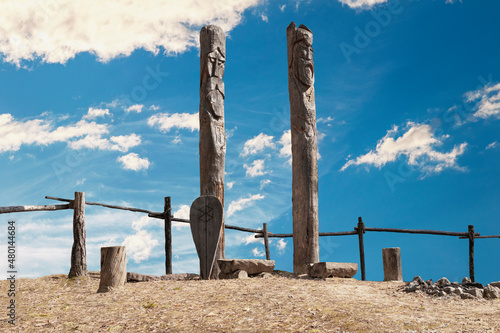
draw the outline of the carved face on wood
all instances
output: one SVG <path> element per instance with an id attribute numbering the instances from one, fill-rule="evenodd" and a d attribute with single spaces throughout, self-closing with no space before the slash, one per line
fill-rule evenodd
<path id="1" fill-rule="evenodd" d="M 225 64 L 225 58 L 218 48 L 216 50 L 212 51 L 206 55 L 206 63 L 205 67 L 207 71 L 208 77 L 216 77 L 222 79 L 224 74 Z"/>
<path id="2" fill-rule="evenodd" d="M 296 78 L 306 86 L 312 86 L 314 83 L 314 70 L 313 51 L 312 44 L 306 37 L 295 44 L 293 52 L 294 52 L 293 66 L 294 66 L 293 70 Z"/>

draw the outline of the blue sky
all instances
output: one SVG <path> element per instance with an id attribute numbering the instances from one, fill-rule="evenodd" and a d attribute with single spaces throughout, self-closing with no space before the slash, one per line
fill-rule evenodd
<path id="1" fill-rule="evenodd" d="M 174 215 L 186 218 L 190 205 L 199 194 L 198 136 L 199 72 L 198 33 L 204 24 L 218 24 L 226 31 L 225 112 L 227 143 L 226 166 L 226 224 L 260 229 L 265 221 L 273 233 L 292 233 L 290 131 L 285 29 L 292 20 L 313 30 L 319 161 L 319 212 L 321 232 L 353 230 L 360 215 L 369 227 L 465 231 L 470 223 L 483 235 L 499 235 L 500 137 L 500 44 L 495 41 L 500 5 L 497 1 L 421 1 L 399 0 L 277 1 L 240 0 L 194 6 L 194 1 L 129 2 L 125 5 L 113 2 L 51 0 L 43 2 L 0 2 L 0 154 L 2 178 L 1 206 L 50 204 L 45 195 L 72 198 L 75 191 L 86 191 L 86 200 L 163 211 L 163 197 L 171 195 Z M 86 206 L 88 269 L 98 271 L 100 246 L 127 245 L 128 271 L 164 275 L 164 245 L 162 221 L 141 214 Z M 436 280 L 444 276 L 457 281 L 468 275 L 468 241 L 452 237 L 377 233 L 365 234 L 367 280 L 383 280 L 382 247 L 401 247 L 404 280 L 417 276 Z M 72 211 L 3 214 L 4 221 L 16 219 L 19 268 L 21 278 L 69 272 L 72 238 Z M 173 273 L 200 271 L 189 226 L 175 223 L 173 229 Z M 320 237 L 320 261 L 359 262 L 357 236 Z M 476 240 L 476 280 L 484 283 L 499 280 L 500 267 L 490 261 L 500 250 L 500 239 Z M 226 231 L 226 258 L 263 258 L 264 245 L 245 232 Z M 271 239 L 271 255 L 278 269 L 292 271 L 292 238 Z M 0 236 L 6 239 L 6 222 Z"/>

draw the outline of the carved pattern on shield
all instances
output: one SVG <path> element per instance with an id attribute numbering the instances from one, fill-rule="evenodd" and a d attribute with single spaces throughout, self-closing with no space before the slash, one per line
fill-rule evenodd
<path id="1" fill-rule="evenodd" d="M 195 200 L 191 206 L 190 213 L 190 222 L 191 230 L 200 262 L 200 274 L 203 279 L 209 279 L 212 271 L 218 246 L 222 228 L 223 214 L 222 204 L 218 198 L 214 196 L 201 196 Z"/>

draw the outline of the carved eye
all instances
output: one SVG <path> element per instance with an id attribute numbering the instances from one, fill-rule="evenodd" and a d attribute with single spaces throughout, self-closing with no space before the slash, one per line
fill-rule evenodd
<path id="1" fill-rule="evenodd" d="M 217 59 L 213 58 L 214 57 L 209 57 L 209 60 L 212 64 L 216 63 Z"/>

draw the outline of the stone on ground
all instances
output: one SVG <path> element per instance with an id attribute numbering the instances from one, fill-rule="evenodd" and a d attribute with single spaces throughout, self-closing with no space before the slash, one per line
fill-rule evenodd
<path id="1" fill-rule="evenodd" d="M 239 270 L 244 270 L 250 275 L 258 274 L 264 272 L 268 272 L 270 273 L 274 270 L 275 262 L 274 260 L 247 259 L 219 259 L 218 263 L 221 273 L 229 274 L 235 272 Z"/>
<path id="2" fill-rule="evenodd" d="M 310 277 L 317 278 L 337 277 L 344 278 L 352 278 L 356 273 L 358 269 L 358 263 L 348 263 L 326 262 L 319 262 L 310 265 L 308 273 Z"/>

